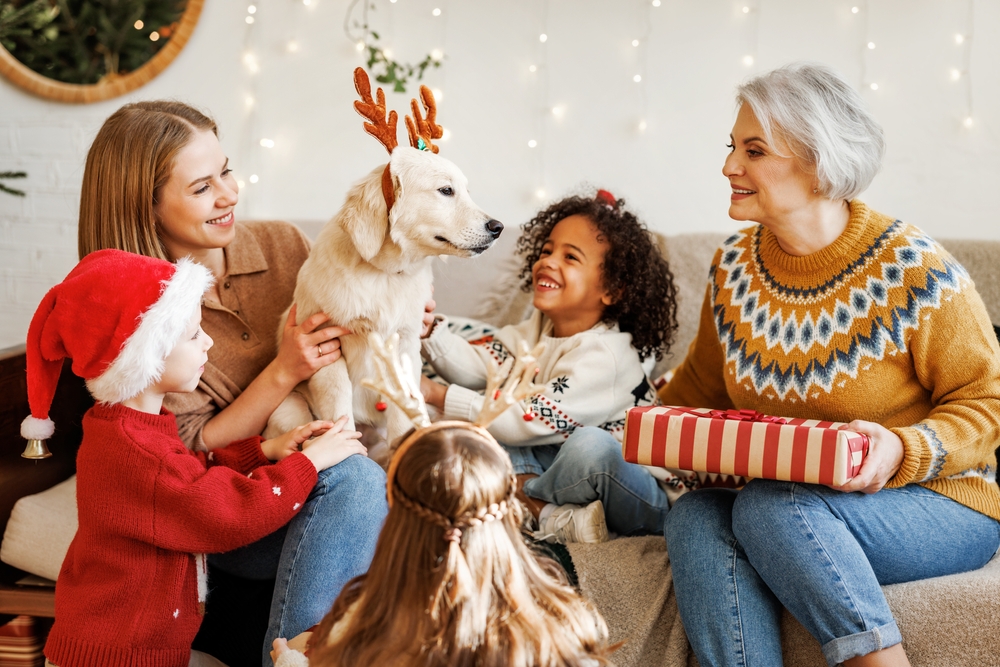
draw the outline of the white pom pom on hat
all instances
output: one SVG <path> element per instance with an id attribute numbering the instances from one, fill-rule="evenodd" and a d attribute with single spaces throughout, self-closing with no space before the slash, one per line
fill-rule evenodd
<path id="1" fill-rule="evenodd" d="M 37 309 L 29 327 L 26 347 L 28 396 L 31 415 L 22 422 L 21 433 L 27 439 L 47 439 L 54 431 L 54 425 L 48 416 L 65 358 L 71 359 L 73 372 L 85 380 L 89 390 L 97 401 L 112 404 L 134 397 L 160 378 L 165 359 L 182 336 L 201 303 L 202 296 L 214 279 L 206 267 L 185 258 L 175 263 L 116 250 L 102 250 L 86 255 L 64 280 L 48 292 Z"/>
<path id="2" fill-rule="evenodd" d="M 50 418 L 39 419 L 29 415 L 21 424 L 21 436 L 27 440 L 46 440 L 52 436 L 54 432 L 54 423 Z"/>

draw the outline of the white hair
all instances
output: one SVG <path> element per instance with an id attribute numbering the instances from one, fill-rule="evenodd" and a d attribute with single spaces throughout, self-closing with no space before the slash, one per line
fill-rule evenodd
<path id="1" fill-rule="evenodd" d="M 773 147 L 775 131 L 787 143 L 794 156 L 814 167 L 819 184 L 819 191 L 828 198 L 851 200 L 866 189 L 880 169 L 885 146 L 882 128 L 874 119 L 859 94 L 829 67 L 806 63 L 794 63 L 751 79 L 737 88 L 737 107 L 748 104 L 763 129 L 766 141 Z"/>

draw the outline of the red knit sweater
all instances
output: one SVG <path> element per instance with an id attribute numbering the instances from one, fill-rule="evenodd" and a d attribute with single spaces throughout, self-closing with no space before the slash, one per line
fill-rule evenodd
<path id="1" fill-rule="evenodd" d="M 303 454 L 294 454 L 273 466 L 263 455 L 258 436 L 209 453 L 191 453 L 178 438 L 175 417 L 167 410 L 153 416 L 121 405 L 96 405 L 83 417 L 84 436 L 77 459 L 77 496 L 79 528 L 64 561 L 56 585 L 56 618 L 45 648 L 45 656 L 58 667 L 187 667 L 191 644 L 201 623 L 197 554 L 227 551 L 256 541 L 287 523 L 303 505 L 317 478 L 314 466 Z"/>

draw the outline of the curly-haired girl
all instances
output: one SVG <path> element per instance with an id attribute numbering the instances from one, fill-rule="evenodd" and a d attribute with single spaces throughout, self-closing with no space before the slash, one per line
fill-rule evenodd
<path id="1" fill-rule="evenodd" d="M 523 290 L 532 290 L 535 311 L 527 321 L 490 332 L 471 343 L 447 328 L 439 315 L 423 340 L 424 356 L 449 386 L 425 380 L 422 385 L 426 401 L 443 412 L 445 418 L 470 420 L 481 409 L 488 366 L 543 342 L 535 382 L 546 386 L 522 411 L 515 405 L 490 425 L 490 431 L 510 454 L 520 485 L 519 495 L 539 522 L 537 537 L 562 542 L 593 542 L 607 540 L 608 530 L 625 535 L 660 532 L 669 505 L 666 493 L 647 469 L 623 462 L 620 448 L 625 410 L 656 400 L 643 365 L 666 352 L 676 329 L 676 293 L 670 269 L 645 226 L 612 195 L 601 189 L 594 197 L 571 196 L 548 207 L 525 226 L 517 250 L 524 255 Z"/>
<path id="2" fill-rule="evenodd" d="M 607 628 L 599 613 L 568 585 L 558 564 L 529 550 L 520 534 L 521 508 L 513 499 L 516 484 L 510 462 L 491 435 L 481 427 L 453 422 L 440 422 L 409 435 L 399 447 L 388 472 L 388 498 L 391 506 L 368 573 L 349 582 L 325 619 L 311 635 L 301 635 L 290 642 L 276 639 L 274 656 L 277 667 L 369 665 L 443 667 L 462 665 L 503 665 L 512 667 L 607 666 Z M 292 649 L 310 644 L 308 660 Z"/>

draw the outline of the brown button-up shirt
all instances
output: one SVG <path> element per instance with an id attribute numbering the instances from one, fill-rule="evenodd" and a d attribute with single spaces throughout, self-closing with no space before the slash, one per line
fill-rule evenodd
<path id="1" fill-rule="evenodd" d="M 309 242 L 297 227 L 283 222 L 236 223 L 236 237 L 225 249 L 227 273 L 219 282 L 220 303 L 206 293 L 202 305 L 202 328 L 214 340 L 203 375 L 196 390 L 188 394 L 172 393 L 165 397 L 164 406 L 176 414 L 180 437 L 190 447 L 203 448 L 202 429 L 213 416 L 233 402 L 276 356 L 283 316 L 292 303 L 298 271 L 309 254 Z"/>

